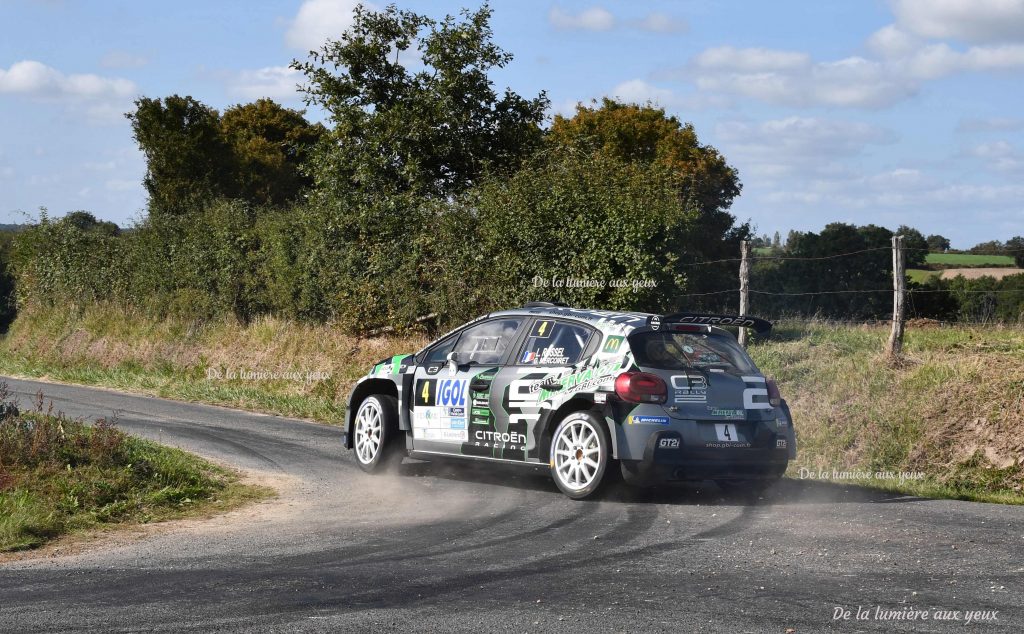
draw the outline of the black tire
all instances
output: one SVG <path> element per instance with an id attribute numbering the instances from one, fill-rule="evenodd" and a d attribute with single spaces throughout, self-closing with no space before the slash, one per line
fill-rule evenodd
<path id="1" fill-rule="evenodd" d="M 603 422 L 591 412 L 583 411 L 569 414 L 559 422 L 552 436 L 550 451 L 550 468 L 552 477 L 563 494 L 575 500 L 581 500 L 592 496 L 599 492 L 607 480 L 609 466 L 613 463 L 611 456 L 611 444 L 608 432 Z M 572 434 L 574 430 L 582 433 L 574 444 Z M 567 433 L 564 439 L 568 443 L 564 445 L 560 442 Z"/>
<path id="2" fill-rule="evenodd" d="M 362 401 L 353 419 L 353 448 L 355 461 L 358 467 L 368 473 L 380 472 L 401 462 L 405 452 L 404 439 L 398 427 L 398 415 L 397 398 L 386 395 L 371 395 Z M 379 414 L 379 427 L 373 424 L 374 413 Z M 367 417 L 361 420 L 361 415 Z"/>

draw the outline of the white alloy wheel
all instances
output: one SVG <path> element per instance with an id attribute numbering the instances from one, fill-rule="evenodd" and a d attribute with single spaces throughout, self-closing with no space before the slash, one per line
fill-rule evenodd
<path id="1" fill-rule="evenodd" d="M 603 473 L 603 465 L 606 459 L 604 445 L 600 433 L 589 419 L 580 417 L 563 423 L 556 432 L 552 450 L 555 476 L 564 489 L 574 492 L 581 492 L 595 484 Z"/>
<path id="2" fill-rule="evenodd" d="M 382 444 L 383 416 L 381 407 L 376 399 L 371 397 L 364 401 L 357 412 L 354 430 L 354 442 L 357 460 L 364 465 L 371 465 L 381 450 Z"/>

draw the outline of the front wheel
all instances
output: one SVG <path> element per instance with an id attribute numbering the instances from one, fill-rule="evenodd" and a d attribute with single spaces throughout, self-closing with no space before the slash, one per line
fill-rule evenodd
<path id="1" fill-rule="evenodd" d="M 398 425 L 397 399 L 391 396 L 379 395 L 371 395 L 362 402 L 355 416 L 353 424 L 353 444 L 357 466 L 365 472 L 374 472 L 385 466 L 400 462 L 403 450 Z"/>
<path id="2" fill-rule="evenodd" d="M 550 463 L 552 475 L 560 490 L 569 497 L 577 500 L 586 498 L 596 493 L 602 485 L 610 461 L 611 443 L 604 425 L 590 412 L 575 412 L 563 419 L 556 429 L 552 438 Z"/>

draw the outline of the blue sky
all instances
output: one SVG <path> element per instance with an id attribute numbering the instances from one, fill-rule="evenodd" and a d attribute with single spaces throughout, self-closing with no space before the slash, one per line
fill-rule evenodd
<path id="1" fill-rule="evenodd" d="M 740 173 L 744 192 L 732 207 L 739 220 L 751 220 L 760 231 L 817 230 L 830 221 L 912 226 L 951 238 L 956 248 L 1024 233 L 1024 0 L 863 0 L 843 2 L 614 2 L 494 0 L 495 40 L 517 58 L 495 76 L 496 83 L 529 96 L 546 89 L 554 112 L 570 113 L 575 103 L 607 95 L 640 102 L 651 100 L 696 127 L 701 140 L 720 149 Z M 288 2 L 96 2 L 0 0 L 0 222 L 18 222 L 44 205 L 54 216 L 82 208 L 126 226 L 143 213 L 145 197 L 141 182 L 145 167 L 123 115 L 138 95 L 189 94 L 218 109 L 266 95 L 294 107 L 301 107 L 289 62 L 345 28 L 351 17 L 352 0 L 312 0 Z M 399 5 L 440 18 L 466 4 L 405 1 Z"/>

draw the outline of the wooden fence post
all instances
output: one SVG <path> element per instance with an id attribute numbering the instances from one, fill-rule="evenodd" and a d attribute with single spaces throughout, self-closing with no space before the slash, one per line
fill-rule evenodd
<path id="1" fill-rule="evenodd" d="M 740 315 L 747 315 L 749 311 L 749 286 L 750 264 L 749 258 L 750 242 L 745 240 L 741 242 L 741 259 L 739 271 L 740 292 L 739 305 L 739 311 Z M 746 328 L 739 328 L 738 341 L 741 345 L 746 346 L 748 339 L 748 333 Z"/>
<path id="2" fill-rule="evenodd" d="M 903 236 L 896 236 L 892 237 L 893 259 L 894 302 L 893 307 L 892 327 L 886 350 L 887 356 L 896 357 L 901 353 L 903 343 L 905 314 L 905 288 L 906 282 L 905 261 L 903 247 Z"/>

